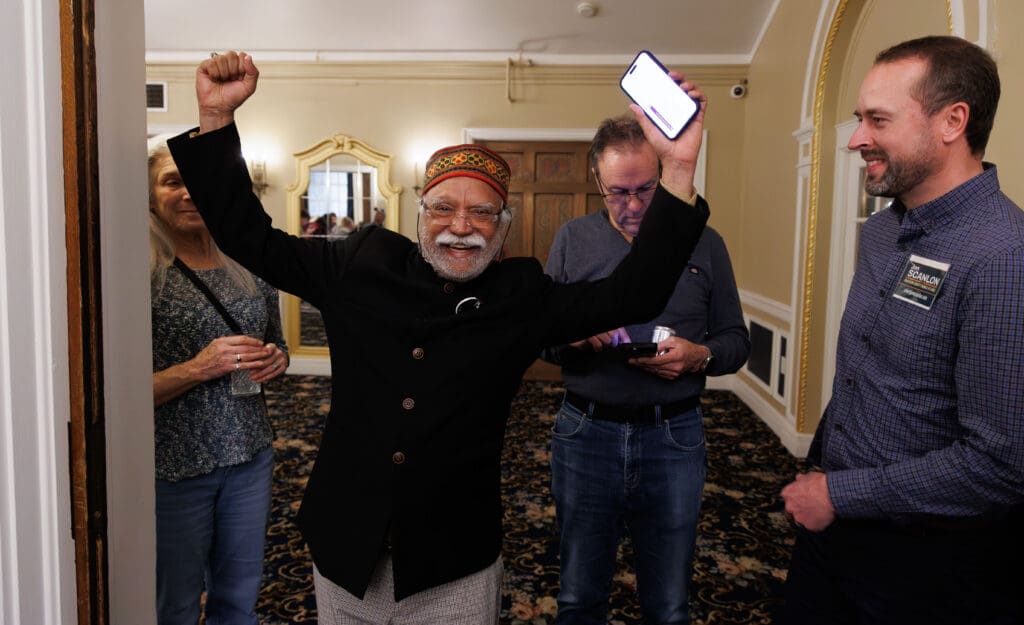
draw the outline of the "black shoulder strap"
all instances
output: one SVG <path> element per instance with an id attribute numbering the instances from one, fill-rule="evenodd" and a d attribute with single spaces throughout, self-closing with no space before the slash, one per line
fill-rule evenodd
<path id="1" fill-rule="evenodd" d="M 173 264 L 194 284 L 199 291 L 203 293 L 210 302 L 221 315 L 235 334 L 243 334 L 241 327 L 234 319 L 220 301 L 203 281 L 183 262 L 177 257 L 175 257 Z"/>

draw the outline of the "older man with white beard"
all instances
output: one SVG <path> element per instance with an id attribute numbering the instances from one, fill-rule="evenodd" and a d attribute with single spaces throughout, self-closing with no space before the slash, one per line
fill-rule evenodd
<path id="1" fill-rule="evenodd" d="M 703 124 L 704 95 L 688 80 L 680 85 L 703 109 L 676 141 L 667 140 L 635 109 L 662 164 L 662 177 L 641 230 L 642 240 L 609 277 L 594 283 L 555 284 L 532 257 L 496 261 L 512 217 L 506 207 L 510 170 L 502 157 L 479 145 L 458 145 L 437 151 L 426 166 L 418 229 L 420 246 L 396 233 L 372 226 L 340 241 L 306 240 L 274 229 L 251 189 L 233 113 L 255 90 L 258 72 L 249 56 L 232 52 L 206 60 L 196 73 L 201 126 L 168 142 L 183 178 L 212 235 L 223 250 L 265 281 L 319 307 L 325 321 L 334 379 L 332 406 L 298 519 L 314 560 L 319 623 L 435 623 L 477 625 L 496 622 L 500 605 L 501 545 L 500 457 L 505 423 L 522 374 L 545 345 L 572 342 L 606 329 L 652 318 L 664 307 L 708 219 L 706 203 L 695 196 L 692 184 Z"/>

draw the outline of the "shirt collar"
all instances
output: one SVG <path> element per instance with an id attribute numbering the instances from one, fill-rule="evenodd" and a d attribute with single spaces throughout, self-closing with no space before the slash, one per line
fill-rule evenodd
<path id="1" fill-rule="evenodd" d="M 984 161 L 982 173 L 970 179 L 943 195 L 908 211 L 898 199 L 894 200 L 891 207 L 896 214 L 901 217 L 901 238 L 918 233 L 929 234 L 958 219 L 970 217 L 962 208 L 966 205 L 975 204 L 979 198 L 998 192 L 1000 188 L 996 165 Z"/>

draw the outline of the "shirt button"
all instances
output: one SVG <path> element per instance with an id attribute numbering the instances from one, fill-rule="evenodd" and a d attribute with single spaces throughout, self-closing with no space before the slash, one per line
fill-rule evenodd
<path id="1" fill-rule="evenodd" d="M 415 405 L 415 401 L 411 398 L 405 398 L 402 402 L 402 407 L 407 410 L 413 409 Z"/>
<path id="2" fill-rule="evenodd" d="M 870 337 L 866 334 L 860 336 L 860 338 L 862 342 L 868 342 L 869 338 Z"/>
<path id="3" fill-rule="evenodd" d="M 417 360 L 420 360 L 424 358 L 425 353 L 424 349 L 420 347 L 417 347 L 412 350 L 412 357 Z"/>
<path id="4" fill-rule="evenodd" d="M 880 289 L 878 293 L 879 293 L 879 296 L 884 298 L 886 293 L 884 289 Z"/>
<path id="5" fill-rule="evenodd" d="M 836 424 L 834 429 L 838 432 L 844 432 L 844 428 L 842 424 Z"/>
<path id="6" fill-rule="evenodd" d="M 845 381 L 848 386 L 852 386 L 854 381 L 852 377 L 849 377 L 845 379 Z"/>
<path id="7" fill-rule="evenodd" d="M 444 293 L 449 294 L 453 293 L 455 289 L 454 285 L 452 283 L 448 282 L 443 285 L 443 289 Z"/>
<path id="8" fill-rule="evenodd" d="M 392 462 L 397 465 L 403 464 L 405 462 L 406 458 L 404 453 L 400 451 L 396 451 L 392 456 Z"/>

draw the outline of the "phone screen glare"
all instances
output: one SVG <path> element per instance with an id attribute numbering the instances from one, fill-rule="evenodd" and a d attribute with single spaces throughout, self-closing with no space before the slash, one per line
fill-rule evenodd
<path id="1" fill-rule="evenodd" d="M 679 87 L 659 64 L 648 53 L 640 53 L 620 82 L 622 88 L 644 111 L 647 116 L 669 139 L 674 139 L 681 131 L 696 112 L 697 106 Z"/>

